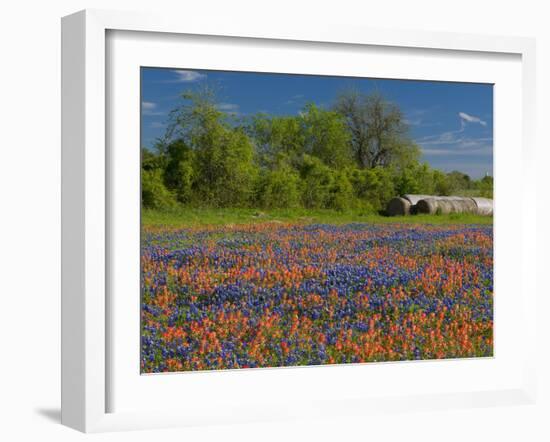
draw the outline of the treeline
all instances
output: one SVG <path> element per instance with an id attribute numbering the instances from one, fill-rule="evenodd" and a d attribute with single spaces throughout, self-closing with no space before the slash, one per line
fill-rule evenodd
<path id="1" fill-rule="evenodd" d="M 420 150 L 410 137 L 407 125 L 399 108 L 378 94 L 367 95 L 352 91 L 341 94 L 331 109 L 323 109 L 310 102 L 297 116 L 273 116 L 261 114 L 237 121 L 219 109 L 214 92 L 206 88 L 198 92 L 188 92 L 182 95 L 183 103 L 170 113 L 166 133 L 156 144 L 154 150 L 142 148 L 142 203 L 145 208 L 164 209 L 179 205 L 198 207 L 311 208 L 327 208 L 341 210 L 360 208 L 371 211 L 381 211 L 389 199 L 398 194 L 415 193 L 444 195 L 457 194 L 492 196 L 492 178 L 488 177 L 475 181 L 460 172 L 444 173 L 420 162 Z"/>

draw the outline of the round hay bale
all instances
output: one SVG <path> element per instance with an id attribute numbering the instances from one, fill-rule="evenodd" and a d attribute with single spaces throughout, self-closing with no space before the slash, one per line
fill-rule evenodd
<path id="1" fill-rule="evenodd" d="M 450 199 L 436 199 L 436 214 L 448 214 L 453 213 L 454 207 L 454 201 Z"/>
<path id="2" fill-rule="evenodd" d="M 434 214 L 470 213 L 477 213 L 477 207 L 471 198 L 452 196 L 447 197 L 431 197 L 419 201 L 416 206 L 417 213 Z"/>
<path id="3" fill-rule="evenodd" d="M 415 207 L 417 212 L 423 214 L 434 214 L 437 212 L 438 206 L 438 202 L 435 198 L 431 197 L 429 198 L 422 199 L 418 201 Z"/>
<path id="4" fill-rule="evenodd" d="M 462 203 L 465 208 L 465 213 L 477 213 L 477 207 L 475 203 L 471 199 L 467 198 L 465 198 Z"/>
<path id="5" fill-rule="evenodd" d="M 476 213 L 480 215 L 492 216 L 493 214 L 493 200 L 488 198 L 476 197 L 472 197 L 471 199 L 474 203 L 476 207 Z"/>
<path id="6" fill-rule="evenodd" d="M 406 198 L 395 197 L 390 200 L 387 205 L 386 211 L 389 216 L 401 216 L 410 214 L 411 210 L 411 204 Z"/>
<path id="7" fill-rule="evenodd" d="M 407 194 L 406 194 L 401 197 L 409 201 L 413 206 L 417 204 L 419 202 L 418 201 L 429 198 L 433 198 L 433 196 L 427 195 Z"/>
<path id="8" fill-rule="evenodd" d="M 470 198 L 460 197 L 453 197 L 449 199 L 453 207 L 451 213 L 476 213 L 477 208 L 474 202 Z"/>

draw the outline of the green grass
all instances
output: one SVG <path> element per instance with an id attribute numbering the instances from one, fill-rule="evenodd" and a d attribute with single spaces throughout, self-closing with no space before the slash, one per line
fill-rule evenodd
<path id="1" fill-rule="evenodd" d="M 159 211 L 146 209 L 142 210 L 142 225 L 147 226 L 158 226 L 187 227 L 209 225 L 242 224 L 273 222 L 308 224 L 317 223 L 344 224 L 349 223 L 397 223 L 420 224 L 492 224 L 494 218 L 490 217 L 468 214 L 434 215 L 419 215 L 392 217 L 388 217 L 356 210 L 341 212 L 333 210 L 281 209 L 268 210 L 248 209 L 178 208 L 167 211 Z"/>

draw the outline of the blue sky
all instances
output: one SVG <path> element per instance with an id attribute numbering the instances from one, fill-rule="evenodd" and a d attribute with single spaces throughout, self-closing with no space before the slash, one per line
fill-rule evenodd
<path id="1" fill-rule="evenodd" d="M 367 92 L 379 91 L 388 100 L 399 105 L 409 125 L 411 136 L 421 148 L 423 160 L 428 162 L 432 167 L 446 171 L 461 170 L 475 179 L 493 171 L 493 86 L 486 84 L 481 84 L 320 76 L 214 71 L 187 69 L 142 68 L 142 146 L 151 147 L 155 139 L 164 133 L 168 112 L 181 102 L 180 95 L 183 91 L 199 87 L 205 83 L 215 87 L 219 92 L 219 108 L 235 115 L 244 117 L 260 112 L 277 115 L 297 115 L 308 101 L 324 107 L 331 106 L 340 91 L 352 88 Z"/>

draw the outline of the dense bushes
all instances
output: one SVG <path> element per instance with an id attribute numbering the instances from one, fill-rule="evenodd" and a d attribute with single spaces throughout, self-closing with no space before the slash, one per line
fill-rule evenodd
<path id="1" fill-rule="evenodd" d="M 287 165 L 285 165 L 273 170 L 268 170 L 261 174 L 258 180 L 256 197 L 255 201 L 251 201 L 252 206 L 256 201 L 258 206 L 266 208 L 294 208 L 302 206 L 301 201 L 302 191 L 300 178 L 297 172 Z"/>
<path id="2" fill-rule="evenodd" d="M 172 189 L 178 201 L 182 203 L 191 203 L 193 196 L 193 190 L 192 186 L 196 176 L 194 151 L 189 148 L 182 140 L 177 140 L 169 145 L 167 149 L 167 160 L 164 172 L 164 181 L 167 187 Z"/>
<path id="3" fill-rule="evenodd" d="M 381 167 L 377 167 L 370 169 L 354 169 L 351 174 L 351 181 L 356 194 L 359 199 L 366 202 L 371 209 L 378 211 L 382 210 L 386 204 L 395 194 L 395 187 L 394 182 L 395 178 L 395 174 L 389 169 Z"/>
<path id="4" fill-rule="evenodd" d="M 160 169 L 152 170 L 142 170 L 141 175 L 141 189 L 143 206 L 147 208 L 160 209 L 166 209 L 175 205 L 175 200 L 174 196 L 164 185 L 162 177 L 162 172 Z"/>
<path id="5" fill-rule="evenodd" d="M 309 103 L 298 116 L 269 116 L 261 114 L 239 121 L 232 120 L 217 108 L 214 94 L 209 90 L 183 94 L 183 104 L 172 111 L 165 137 L 157 143 L 155 152 L 142 148 L 142 203 L 145 208 L 164 209 L 179 204 L 198 207 L 238 207 L 331 209 L 340 210 L 359 208 L 369 211 L 380 211 L 394 195 L 409 193 L 436 194 L 475 194 L 492 197 L 492 177 L 474 181 L 461 172 L 444 173 L 419 162 L 419 149 L 409 137 L 399 109 L 386 103 L 380 96 L 366 97 L 350 94 L 340 97 L 334 110 L 326 110 Z"/>

